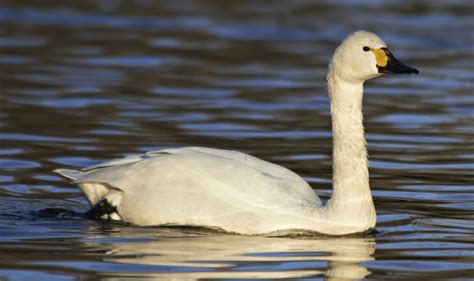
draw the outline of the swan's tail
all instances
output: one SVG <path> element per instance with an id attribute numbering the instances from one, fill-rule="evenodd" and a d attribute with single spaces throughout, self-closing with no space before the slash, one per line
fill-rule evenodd
<path id="1" fill-rule="evenodd" d="M 52 172 L 54 172 L 66 178 L 70 179 L 74 181 L 78 180 L 78 179 L 85 173 L 77 170 L 63 169 L 57 169 Z"/>
<path id="2" fill-rule="evenodd" d="M 119 188 L 114 188 L 106 183 L 94 182 L 80 182 L 81 178 L 88 172 L 82 172 L 82 171 L 66 169 L 57 169 L 53 171 L 64 177 L 73 180 L 79 187 L 85 195 L 92 207 L 89 211 L 85 213 L 85 216 L 91 218 L 99 218 L 111 220 L 121 220 L 121 218 L 117 212 L 117 207 L 121 202 L 122 196 L 122 192 Z"/>
<path id="3" fill-rule="evenodd" d="M 52 171 L 68 179 L 72 180 L 72 183 L 77 184 L 78 186 L 93 206 L 103 199 L 104 196 L 106 196 L 109 190 L 108 186 L 100 183 L 83 183 L 80 181 L 86 173 L 78 170 L 62 169 L 57 169 Z"/>

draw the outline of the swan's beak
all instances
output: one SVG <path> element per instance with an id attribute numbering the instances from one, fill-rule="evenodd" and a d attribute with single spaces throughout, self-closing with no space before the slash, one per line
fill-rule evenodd
<path id="1" fill-rule="evenodd" d="M 416 69 L 408 66 L 404 64 L 394 57 L 394 55 L 386 48 L 382 48 L 378 49 L 371 49 L 375 56 L 377 62 L 377 66 L 379 73 L 385 73 L 406 74 L 417 74 L 420 72 Z"/>

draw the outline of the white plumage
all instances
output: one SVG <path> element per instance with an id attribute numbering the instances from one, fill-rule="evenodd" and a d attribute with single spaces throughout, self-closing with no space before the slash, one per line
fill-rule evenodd
<path id="1" fill-rule="evenodd" d="M 358 31 L 349 36 L 337 49 L 330 66 L 328 81 L 331 103 L 334 148 L 333 195 L 325 206 L 307 183 L 295 173 L 285 168 L 239 152 L 197 147 L 161 150 L 114 160 L 89 167 L 79 171 L 60 169 L 55 171 L 71 180 L 79 186 L 93 206 L 105 200 L 113 209 L 106 217 L 139 225 L 185 225 L 211 227 L 242 234 L 262 234 L 281 231 L 286 232 L 295 230 L 313 231 L 328 234 L 339 235 L 365 231 L 375 226 L 375 211 L 369 187 L 366 146 L 362 121 L 362 106 L 363 82 L 384 72 L 414 73 L 418 71 L 401 64 L 386 50 L 385 66 L 379 50 L 386 47 L 384 42 L 373 33 Z"/>

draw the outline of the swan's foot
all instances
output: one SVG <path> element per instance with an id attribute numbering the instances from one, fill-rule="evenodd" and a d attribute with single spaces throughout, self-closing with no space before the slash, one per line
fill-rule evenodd
<path id="1" fill-rule="evenodd" d="M 85 213 L 84 212 L 84 217 L 91 219 L 96 219 L 115 220 L 121 220 L 121 219 L 117 212 L 117 208 L 110 203 L 107 199 L 103 199 L 92 207 L 90 210 Z"/>

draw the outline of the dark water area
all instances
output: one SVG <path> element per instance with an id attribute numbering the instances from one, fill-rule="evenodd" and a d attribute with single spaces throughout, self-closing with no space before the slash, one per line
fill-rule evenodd
<path id="1" fill-rule="evenodd" d="M 384 279 L 469 280 L 474 274 L 474 1 L 177 1 L 21 1 L 5 0 L 0 2 L 0 280 L 93 280 L 183 278 L 193 279 L 308 278 L 337 280 Z M 418 76 L 387 76 L 366 82 L 364 102 L 365 125 L 370 159 L 371 186 L 377 211 L 377 233 L 340 237 L 317 236 L 283 237 L 242 236 L 210 232 L 198 229 L 139 227 L 88 220 L 80 216 L 90 207 L 78 189 L 52 172 L 56 168 L 78 168 L 110 159 L 157 149 L 192 145 L 238 150 L 287 167 L 304 177 L 324 201 L 331 195 L 332 151 L 329 105 L 325 77 L 329 60 L 335 48 L 344 37 L 358 28 L 373 31 L 382 37 L 397 57 L 421 70 Z"/>

